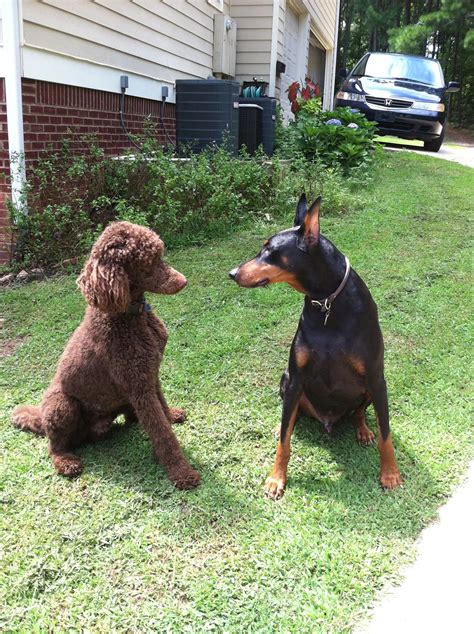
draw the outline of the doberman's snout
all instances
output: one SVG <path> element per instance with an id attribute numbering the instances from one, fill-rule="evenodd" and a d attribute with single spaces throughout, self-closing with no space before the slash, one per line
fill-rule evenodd
<path id="1" fill-rule="evenodd" d="M 237 267 L 233 269 L 229 272 L 229 277 L 233 280 L 235 280 L 238 270 L 238 267 Z"/>

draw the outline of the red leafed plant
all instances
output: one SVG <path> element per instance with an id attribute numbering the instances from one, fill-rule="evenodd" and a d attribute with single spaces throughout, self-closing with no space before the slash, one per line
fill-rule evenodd
<path id="1" fill-rule="evenodd" d="M 294 115 L 299 111 L 300 107 L 299 101 L 307 101 L 310 99 L 320 97 L 320 87 L 318 83 L 314 83 L 309 77 L 305 77 L 305 82 L 303 88 L 298 81 L 292 83 L 287 90 L 289 100 L 291 103 L 291 110 Z"/>

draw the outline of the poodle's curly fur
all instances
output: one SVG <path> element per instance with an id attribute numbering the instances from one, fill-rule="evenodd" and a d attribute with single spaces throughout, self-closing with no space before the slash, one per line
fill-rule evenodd
<path id="1" fill-rule="evenodd" d="M 15 426 L 48 437 L 50 454 L 56 471 L 64 476 L 77 476 L 84 467 L 72 450 L 82 443 L 95 441 L 106 434 L 119 414 L 139 421 L 150 437 L 156 457 L 174 484 L 180 488 L 192 488 L 199 483 L 199 474 L 189 465 L 171 428 L 171 423 L 184 421 L 185 413 L 181 410 L 169 408 L 161 392 L 158 373 L 168 334 L 163 323 L 150 311 L 138 312 L 144 292 L 172 294 L 179 292 L 186 284 L 186 278 L 163 261 L 164 243 L 154 231 L 126 222 L 116 222 L 107 227 L 96 242 L 77 282 L 88 304 L 84 319 L 69 341 L 60 359 L 56 374 L 39 407 L 21 406 L 13 410 L 12 421 Z"/>

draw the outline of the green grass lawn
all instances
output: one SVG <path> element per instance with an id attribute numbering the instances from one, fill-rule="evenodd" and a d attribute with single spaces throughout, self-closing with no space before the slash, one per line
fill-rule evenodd
<path id="1" fill-rule="evenodd" d="M 473 430 L 467 410 L 472 330 L 469 323 L 471 262 L 469 237 L 474 196 L 474 170 L 412 153 L 388 155 L 372 186 L 362 192 L 367 205 L 344 216 L 322 218 L 322 230 L 349 258 L 376 298 L 386 343 L 386 369 L 395 451 L 405 482 L 404 488 L 385 494 L 378 485 L 379 458 L 376 447 L 365 449 L 357 445 L 352 424 L 345 420 L 331 437 L 314 421 L 301 418 L 294 433 L 287 489 L 282 501 L 274 502 L 263 497 L 262 485 L 271 466 L 276 444 L 273 431 L 280 417 L 278 386 L 301 309 L 302 296 L 285 286 L 246 290 L 227 279 L 227 270 L 256 253 L 265 237 L 290 223 L 261 227 L 201 247 L 172 252 L 168 260 L 189 278 L 189 286 L 178 296 L 149 298 L 169 329 L 170 337 L 162 369 L 162 384 L 170 404 L 188 409 L 189 421 L 175 430 L 190 460 L 202 473 L 202 485 L 193 492 L 179 492 L 172 487 L 152 457 L 150 443 L 138 427 L 120 429 L 104 442 L 80 450 L 86 466 L 83 476 L 71 482 L 54 475 L 44 439 L 13 430 L 8 418 L 16 403 L 37 403 L 52 376 L 62 348 L 82 317 L 84 305 L 72 275 L 2 291 L 0 300 L 6 321 L 1 334 L 8 355 L 2 358 L 1 434 L 4 454 L 1 466 L 1 630 L 11 632 L 55 631 L 124 632 L 164 631 L 293 632 L 348 632 L 375 602 L 381 586 L 397 579 L 404 564 L 414 557 L 414 541 L 461 478 L 473 449 Z M 367 423 L 375 430 L 375 419 L 371 408 Z"/>

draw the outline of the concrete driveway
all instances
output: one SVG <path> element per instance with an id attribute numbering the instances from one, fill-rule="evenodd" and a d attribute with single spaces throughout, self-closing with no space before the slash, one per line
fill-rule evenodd
<path id="1" fill-rule="evenodd" d="M 446 141 L 438 152 L 428 152 L 423 150 L 423 148 L 408 143 L 398 144 L 388 142 L 383 144 L 386 149 L 397 151 L 405 150 L 422 154 L 435 158 L 443 159 L 456 162 L 474 168 L 474 145 L 449 143 L 451 142 Z"/>
<path id="2" fill-rule="evenodd" d="M 405 571 L 405 579 L 401 586 L 391 589 L 378 606 L 374 609 L 370 623 L 357 629 L 357 634 L 446 634 L 466 634 L 474 632 L 473 582 L 474 558 L 473 536 L 474 532 L 474 462 L 472 462 L 466 479 L 453 496 L 439 511 L 439 520 L 427 528 L 422 534 L 418 544 L 418 557 L 414 564 Z"/>

